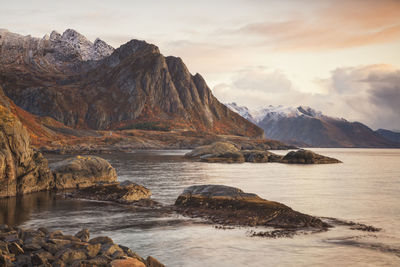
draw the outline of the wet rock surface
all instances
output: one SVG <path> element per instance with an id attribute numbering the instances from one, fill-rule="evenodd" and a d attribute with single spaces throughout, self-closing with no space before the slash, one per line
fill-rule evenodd
<path id="1" fill-rule="evenodd" d="M 125 181 L 121 183 L 101 184 L 97 184 L 90 187 L 79 189 L 67 194 L 66 197 L 77 198 L 81 198 L 94 200 L 107 201 L 118 202 L 116 203 L 127 204 L 135 203 L 139 202 L 144 205 L 148 202 L 147 205 L 151 205 L 155 203 L 149 199 L 151 195 L 151 191 L 145 187 L 129 181 Z"/>
<path id="2" fill-rule="evenodd" d="M 90 235 L 89 230 L 84 229 L 76 234 L 75 236 L 65 235 L 60 231 L 56 231 L 52 232 L 44 228 L 36 230 L 14 227 L 10 227 L 6 225 L 0 225 L 0 266 L 131 266 L 154 267 L 161 267 L 165 266 L 154 258 L 149 256 L 146 260 L 141 257 L 125 246 L 115 244 L 110 237 L 98 237 L 88 240 Z M 10 239 L 11 235 L 14 238 Z"/>
<path id="3" fill-rule="evenodd" d="M 50 164 L 50 168 L 52 171 L 54 176 L 56 189 L 82 188 L 92 186 L 96 183 L 103 182 L 116 182 L 117 178 L 116 171 L 107 160 L 94 156 L 76 156 L 57 162 Z"/>
<path id="4" fill-rule="evenodd" d="M 330 225 L 315 217 L 298 212 L 283 204 L 277 202 L 265 200 L 254 194 L 244 192 L 237 188 L 220 185 L 199 185 L 186 188 L 182 194 L 177 199 L 175 203 L 175 208 L 177 212 L 187 216 L 204 218 L 211 222 L 226 225 L 255 226 L 269 226 L 281 228 L 310 228 L 325 229 L 331 226 Z"/>

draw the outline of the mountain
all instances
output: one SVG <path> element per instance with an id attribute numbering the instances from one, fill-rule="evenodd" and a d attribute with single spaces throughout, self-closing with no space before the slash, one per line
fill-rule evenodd
<path id="1" fill-rule="evenodd" d="M 181 59 L 173 56 L 164 57 L 156 46 L 139 40 L 132 40 L 116 49 L 99 39 L 93 43 L 84 36 L 73 30 L 69 29 L 62 34 L 54 32 L 41 38 L 20 35 L 4 30 L 0 30 L 0 83 L 6 95 L 20 108 L 40 118 L 49 117 L 69 127 L 77 129 L 111 130 L 132 128 L 157 129 L 165 129 L 173 131 L 192 131 L 219 134 L 238 135 L 259 138 L 263 136 L 262 129 L 230 110 L 213 96 L 203 77 L 199 74 L 192 75 Z"/>
<path id="2" fill-rule="evenodd" d="M 394 131 L 383 129 L 379 129 L 375 131 L 376 133 L 387 140 L 398 143 L 400 143 L 400 132 Z"/>
<path id="3" fill-rule="evenodd" d="M 237 105 L 236 103 L 227 104 L 227 106 L 249 120 L 255 123 L 264 129 L 266 137 L 278 140 L 300 146 L 323 147 L 397 147 L 400 145 L 384 138 L 365 125 L 359 122 L 350 122 L 341 118 L 335 118 L 327 116 L 309 107 L 301 106 L 297 107 L 269 106 L 252 111 L 245 107 Z"/>

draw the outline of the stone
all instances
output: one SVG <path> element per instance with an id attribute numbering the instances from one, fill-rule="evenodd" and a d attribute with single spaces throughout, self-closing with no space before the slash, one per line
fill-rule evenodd
<path id="1" fill-rule="evenodd" d="M 216 156 L 221 154 L 230 153 L 236 153 L 240 151 L 236 146 L 231 143 L 225 142 L 214 142 L 213 144 L 198 147 L 192 150 L 192 151 L 185 154 L 185 157 L 190 158 L 199 158 L 206 155 L 214 155 Z"/>
<path id="2" fill-rule="evenodd" d="M 123 252 L 123 251 L 117 244 L 107 243 L 108 244 L 103 244 L 101 247 L 101 253 L 102 255 L 111 256 L 116 252 L 121 251 L 119 252 Z"/>
<path id="3" fill-rule="evenodd" d="M 120 259 L 114 260 L 111 262 L 111 266 L 114 267 L 146 267 L 146 265 L 142 262 L 137 259 L 133 258 L 128 258 L 126 259 Z"/>
<path id="4" fill-rule="evenodd" d="M 72 189 L 89 187 L 100 182 L 116 182 L 117 178 L 116 170 L 106 160 L 96 156 L 77 156 L 75 157 L 69 158 L 62 161 L 53 163 L 49 166 L 53 173 L 55 178 L 55 185 L 57 189 Z"/>
<path id="5" fill-rule="evenodd" d="M 119 203 L 124 204 L 129 204 L 137 202 L 143 200 L 149 199 L 151 195 L 151 191 L 145 187 L 137 184 L 130 181 L 125 181 L 121 183 L 105 184 L 100 184 L 85 188 L 77 190 L 70 195 L 74 198 L 84 198 L 88 199 L 106 201 L 110 201 Z"/>
<path id="6" fill-rule="evenodd" d="M 19 255 L 24 254 L 24 251 L 17 243 L 13 242 L 8 245 L 8 249 L 11 253 L 15 255 Z"/>
<path id="7" fill-rule="evenodd" d="M 66 264 L 71 264 L 73 261 L 78 260 L 84 260 L 87 258 L 86 253 L 82 250 L 74 250 L 67 248 L 68 249 L 64 249 L 58 252 L 55 256 L 57 258 L 64 262 Z"/>
<path id="8" fill-rule="evenodd" d="M 76 234 L 75 233 L 75 237 L 79 238 L 81 241 L 85 242 L 89 241 L 90 237 L 90 234 L 88 229 L 83 229 L 80 231 Z"/>
<path id="9" fill-rule="evenodd" d="M 146 260 L 146 266 L 149 267 L 164 267 L 166 266 L 158 261 L 158 260 L 151 256 L 148 256 Z"/>
<path id="10" fill-rule="evenodd" d="M 99 243 L 95 244 L 90 244 L 87 246 L 86 247 L 86 254 L 87 254 L 89 258 L 93 258 L 97 256 L 100 251 L 101 247 L 101 244 Z"/>
<path id="11" fill-rule="evenodd" d="M 31 259 L 32 264 L 35 266 L 45 265 L 48 264 L 54 260 L 54 256 L 50 253 L 42 250 L 43 251 L 37 252 L 32 254 Z"/>
<path id="12" fill-rule="evenodd" d="M 255 226 L 267 226 L 283 228 L 311 228 L 324 229 L 330 226 L 322 221 L 318 218 L 295 211 L 283 204 L 277 202 L 265 200 L 254 194 L 244 192 L 237 188 L 220 185 L 198 185 L 186 188 L 176 201 L 175 206 L 178 212 L 188 216 L 196 215 L 207 219 L 215 223 L 226 225 Z"/>
<path id="13" fill-rule="evenodd" d="M 282 158 L 281 162 L 283 163 L 302 164 L 321 164 L 338 163 L 342 163 L 339 160 L 332 158 L 320 155 L 308 150 L 300 149 L 299 150 L 290 152 Z"/>
<path id="14" fill-rule="evenodd" d="M 98 244 L 98 243 L 102 244 L 113 243 L 113 240 L 110 238 L 105 236 L 101 236 L 99 237 L 93 238 L 89 240 L 89 243 L 92 244 Z"/>

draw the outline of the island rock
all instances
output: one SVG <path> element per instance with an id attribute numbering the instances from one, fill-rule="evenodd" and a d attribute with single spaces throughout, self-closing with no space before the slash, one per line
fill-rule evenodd
<path id="1" fill-rule="evenodd" d="M 50 164 L 50 169 L 52 170 L 55 180 L 56 189 L 62 189 L 83 188 L 92 186 L 97 183 L 102 182 L 108 183 L 117 181 L 117 176 L 116 171 L 107 160 L 94 156 L 77 156 L 75 157 L 69 158 L 62 161 Z"/>
<path id="2" fill-rule="evenodd" d="M 282 228 L 310 228 L 325 229 L 330 226 L 318 218 L 298 212 L 283 204 L 276 202 L 263 199 L 255 194 L 246 193 L 237 188 L 221 185 L 197 185 L 186 188 L 183 192 L 177 199 L 175 203 L 176 210 L 181 214 L 193 217 L 202 217 L 212 222 L 227 225 L 252 226 L 268 226 Z"/>
<path id="3" fill-rule="evenodd" d="M 342 163 L 339 160 L 321 155 L 318 154 L 308 150 L 300 149 L 299 150 L 290 152 L 282 158 L 281 162 L 283 163 L 304 164 L 323 164 L 338 163 Z"/>

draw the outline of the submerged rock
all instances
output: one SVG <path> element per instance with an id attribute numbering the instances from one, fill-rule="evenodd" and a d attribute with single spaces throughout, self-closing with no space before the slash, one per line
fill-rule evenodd
<path id="1" fill-rule="evenodd" d="M 338 163 L 342 163 L 339 160 L 321 155 L 318 154 L 308 150 L 300 149 L 299 150 L 290 152 L 282 158 L 281 162 L 284 163 L 305 164 L 321 164 Z"/>
<path id="2" fill-rule="evenodd" d="M 71 197 L 78 198 L 82 198 L 95 200 L 106 201 L 110 201 L 124 204 L 128 204 L 136 202 L 142 200 L 149 199 L 151 195 L 151 191 L 145 187 L 129 181 L 125 181 L 121 183 L 103 184 L 97 184 L 90 187 L 82 188 L 75 191 L 70 194 Z"/>
<path id="3" fill-rule="evenodd" d="M 84 240 L 65 235 L 60 231 L 51 232 L 46 229 L 33 230 L 9 227 L 3 224 L 0 228 L 0 266 L 131 266 L 154 267 L 165 267 L 155 259 L 150 256 L 145 260 L 126 247 L 115 244 L 110 237 L 99 237 L 91 239 L 89 242 L 85 238 L 89 236 L 89 230 L 84 229 L 76 234 L 76 236 L 85 236 Z M 33 247 L 29 245 L 32 237 L 36 237 L 40 241 L 40 245 Z M 17 242 L 4 240 L 3 236 L 8 236 L 17 234 Z"/>
<path id="4" fill-rule="evenodd" d="M 77 156 L 75 157 L 69 158 L 62 161 L 50 164 L 50 169 L 52 170 L 55 180 L 55 185 L 57 189 L 83 188 L 92 186 L 97 183 L 102 182 L 110 183 L 111 182 L 116 182 L 117 178 L 116 171 L 107 160 L 94 156 Z"/>
<path id="5" fill-rule="evenodd" d="M 177 199 L 175 203 L 175 207 L 178 212 L 188 216 L 206 218 L 212 222 L 227 225 L 260 226 L 269 226 L 283 228 L 314 228 L 323 229 L 330 226 L 318 218 L 298 212 L 283 204 L 277 202 L 265 200 L 254 194 L 244 192 L 237 188 L 221 185 L 198 185 L 186 188 L 182 194 Z"/>

